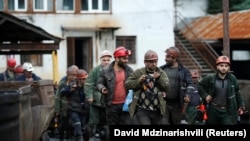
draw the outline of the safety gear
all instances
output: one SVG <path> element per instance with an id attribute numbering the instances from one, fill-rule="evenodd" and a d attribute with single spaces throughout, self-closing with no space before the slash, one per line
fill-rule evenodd
<path id="1" fill-rule="evenodd" d="M 115 56 L 113 57 L 118 57 L 127 56 L 131 55 L 131 50 L 129 50 L 124 47 L 120 46 L 121 47 L 116 48 L 113 54 Z"/>
<path id="2" fill-rule="evenodd" d="M 145 54 L 144 56 L 144 60 L 158 60 L 158 56 L 156 52 L 152 50 L 148 50 Z"/>
<path id="3" fill-rule="evenodd" d="M 17 73 L 23 73 L 24 69 L 23 69 L 22 65 L 19 65 L 15 67 L 14 72 Z"/>
<path id="4" fill-rule="evenodd" d="M 218 57 L 216 61 L 216 65 L 218 65 L 220 63 L 229 63 L 227 64 L 231 65 L 230 60 L 227 56 L 221 56 L 219 57 Z"/>
<path id="5" fill-rule="evenodd" d="M 199 77 L 199 74 L 197 70 L 192 70 L 191 73 L 192 77 L 197 78 Z"/>
<path id="6" fill-rule="evenodd" d="M 34 69 L 31 63 L 27 62 L 26 61 L 23 65 L 23 69 L 27 71 L 34 71 Z"/>
<path id="7" fill-rule="evenodd" d="M 167 49 L 166 48 L 165 53 L 166 53 L 171 56 L 175 58 L 178 58 L 180 53 L 179 49 L 176 47 L 171 47 Z"/>
<path id="8" fill-rule="evenodd" d="M 79 69 L 77 73 L 77 78 L 84 79 L 88 77 L 88 73 L 84 70 L 83 69 Z"/>
<path id="9" fill-rule="evenodd" d="M 7 65 L 10 67 L 15 67 L 16 65 L 16 60 L 13 58 L 11 58 L 7 60 Z"/>
<path id="10" fill-rule="evenodd" d="M 105 56 L 112 57 L 112 54 L 107 50 L 105 50 L 101 52 L 101 54 L 100 59 Z"/>

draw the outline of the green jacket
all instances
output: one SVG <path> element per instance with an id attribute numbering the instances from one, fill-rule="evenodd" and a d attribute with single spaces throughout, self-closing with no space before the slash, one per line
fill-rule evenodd
<path id="1" fill-rule="evenodd" d="M 139 79 L 142 75 L 146 75 L 146 68 L 144 67 L 134 71 L 128 78 L 125 82 L 125 85 L 126 89 L 132 89 L 134 92 L 133 99 L 130 105 L 129 106 L 129 110 L 131 118 L 134 116 L 136 110 L 138 98 L 139 98 L 141 91 L 143 88 L 143 86 Z M 158 96 L 160 103 L 160 111 L 162 115 L 165 113 L 166 105 L 166 101 L 165 101 L 163 96 L 163 92 L 167 92 L 169 88 L 169 80 L 166 74 L 162 69 L 158 68 L 157 67 L 157 71 L 160 75 L 160 76 L 156 81 L 156 88 L 158 92 Z"/>
<path id="2" fill-rule="evenodd" d="M 238 113 L 238 109 L 241 107 L 245 107 L 245 103 L 244 102 L 243 97 L 240 92 L 238 82 L 236 78 L 233 74 L 229 73 L 228 76 L 228 81 L 227 105 L 228 112 L 236 121 L 237 119 Z M 214 94 L 215 96 L 215 90 L 216 90 L 215 86 L 215 82 L 217 77 L 217 73 L 209 75 L 208 75 L 201 80 L 198 85 L 199 92 L 204 102 L 208 95 L 210 95 L 213 97 Z"/>
<path id="3" fill-rule="evenodd" d="M 62 89 L 63 88 L 67 85 L 67 78 L 63 78 L 62 81 L 61 79 L 58 85 L 58 88 L 56 92 L 55 103 L 55 112 L 61 113 L 59 114 L 62 116 L 67 116 L 67 109 L 68 101 L 66 97 L 62 97 L 60 93 L 60 92 Z"/>
<path id="4" fill-rule="evenodd" d="M 91 98 L 95 99 L 94 100 L 92 104 L 92 105 L 101 106 L 101 102 L 100 101 L 101 97 L 101 93 L 98 91 L 96 86 L 98 78 L 99 78 L 102 71 L 102 67 L 103 66 L 99 65 L 92 69 L 92 70 L 89 74 L 87 78 L 85 83 L 85 87 L 84 91 L 86 95 L 86 99 Z"/>

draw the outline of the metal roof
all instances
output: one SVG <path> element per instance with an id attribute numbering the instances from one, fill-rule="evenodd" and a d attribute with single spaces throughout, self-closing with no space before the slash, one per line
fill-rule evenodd
<path id="1" fill-rule="evenodd" d="M 62 39 L 58 37 L 52 35 L 47 32 L 41 28 L 33 25 L 19 18 L 7 13 L 0 11 L 0 42 L 14 42 L 25 41 L 40 42 L 44 40 L 52 40 L 56 43 L 59 43 Z"/>
<path id="2" fill-rule="evenodd" d="M 189 28 L 184 28 L 186 29 L 182 30 L 184 36 L 189 39 L 197 39 L 197 37 L 201 39 L 210 40 L 214 40 L 223 39 L 223 34 L 224 36 L 223 29 L 223 15 L 222 13 L 220 14 L 207 16 L 198 18 L 193 21 L 189 26 Z M 250 39 L 250 11 L 249 10 L 247 11 L 230 12 L 229 14 L 229 38 L 232 39 Z M 197 36 L 196 38 L 195 36 L 192 32 L 194 32 Z"/>

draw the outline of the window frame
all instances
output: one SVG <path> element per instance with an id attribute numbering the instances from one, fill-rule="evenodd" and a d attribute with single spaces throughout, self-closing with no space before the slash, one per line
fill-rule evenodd
<path id="1" fill-rule="evenodd" d="M 38 1 L 43 1 L 43 9 L 36 9 L 35 6 L 36 0 L 33 0 L 33 9 L 35 12 L 39 12 L 52 11 L 53 9 L 53 7 L 50 11 L 48 8 L 48 1 L 52 2 L 52 4 L 54 3 L 50 0 L 40 0 Z"/>
<path id="2" fill-rule="evenodd" d="M 73 9 L 71 10 L 58 9 L 57 4 L 57 2 L 60 0 L 56 0 L 55 6 L 56 12 L 57 13 L 74 13 L 76 9 L 76 1 L 74 0 L 72 0 L 73 4 L 71 5 L 73 5 Z M 62 2 L 62 6 L 65 6 L 63 4 L 63 0 L 61 0 Z"/>
<path id="3" fill-rule="evenodd" d="M 19 1 L 18 0 L 14 0 L 14 9 L 7 9 L 10 11 L 27 11 L 27 0 L 24 0 L 24 9 L 20 9 L 19 6 Z M 9 0 L 8 3 L 9 5 Z"/>
<path id="4" fill-rule="evenodd" d="M 103 10 L 103 0 L 97 0 L 98 2 L 98 9 L 93 9 L 92 1 L 94 0 L 87 0 L 88 2 L 88 10 L 83 10 L 81 6 L 80 10 L 81 8 L 81 13 L 110 13 L 111 10 L 110 9 L 111 5 L 109 4 L 111 3 L 110 0 L 108 0 L 109 10 Z"/>
<path id="5" fill-rule="evenodd" d="M 136 64 L 136 44 L 137 36 L 116 36 L 116 48 L 120 46 L 124 46 L 127 49 L 131 50 L 132 53 L 131 54 L 129 58 L 129 62 L 127 63 L 132 64 Z"/>

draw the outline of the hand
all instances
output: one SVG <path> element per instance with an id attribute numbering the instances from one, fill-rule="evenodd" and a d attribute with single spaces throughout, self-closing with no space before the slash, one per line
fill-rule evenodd
<path id="1" fill-rule="evenodd" d="M 190 102 L 190 98 L 187 94 L 184 98 L 184 102 L 186 103 Z"/>
<path id="2" fill-rule="evenodd" d="M 156 80 L 157 79 L 160 77 L 160 74 L 157 72 L 154 72 L 153 76 Z"/>
<path id="3" fill-rule="evenodd" d="M 245 108 L 244 107 L 240 107 L 238 110 L 239 115 L 243 115 L 245 110 Z"/>
<path id="4" fill-rule="evenodd" d="M 146 77 L 147 76 L 143 75 L 139 78 L 141 84 L 142 83 L 145 81 Z"/>
<path id="5" fill-rule="evenodd" d="M 213 100 L 212 99 L 211 95 L 208 95 L 206 98 L 206 102 L 209 103 Z"/>
<path id="6" fill-rule="evenodd" d="M 92 104 L 94 100 L 93 98 L 88 98 L 87 101 L 89 104 Z"/>
<path id="7" fill-rule="evenodd" d="M 108 93 L 108 91 L 106 87 L 104 87 L 101 89 L 101 93 L 106 94 Z"/>

